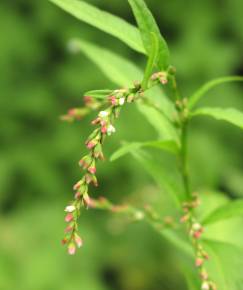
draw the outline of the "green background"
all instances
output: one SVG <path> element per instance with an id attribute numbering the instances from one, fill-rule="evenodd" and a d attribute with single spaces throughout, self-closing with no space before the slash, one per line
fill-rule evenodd
<path id="1" fill-rule="evenodd" d="M 128 223 L 121 218 L 107 213 L 89 210 L 83 213 L 80 222 L 80 229 L 84 242 L 84 248 L 74 257 L 69 257 L 60 242 L 64 229 L 63 208 L 72 196 L 72 185 L 78 178 L 80 174 L 77 162 L 86 151 L 83 143 L 91 129 L 89 125 L 92 116 L 78 123 L 70 124 L 59 121 L 59 116 L 65 113 L 68 108 L 82 105 L 82 95 L 86 90 L 114 87 L 90 61 L 82 54 L 74 56 L 67 53 L 66 44 L 71 37 L 78 37 L 109 48 L 129 58 L 143 68 L 145 60 L 120 42 L 70 16 L 47 1 L 28 1 L 14 0 L 0 2 L 0 124 L 0 277 L 0 290 L 67 290 L 71 289 L 94 290 L 152 290 L 187 289 L 178 258 L 172 245 L 158 235 L 148 226 L 141 223 Z M 234 74 L 243 75 L 243 44 L 242 19 L 243 2 L 239 0 L 169 1 L 152 0 L 147 2 L 159 23 L 160 28 L 170 47 L 173 63 L 177 69 L 179 84 L 185 97 L 200 85 L 212 78 Z M 243 197 L 243 176 L 242 155 L 243 141 L 242 132 L 233 126 L 206 119 L 198 118 L 190 129 L 190 160 L 193 187 L 207 191 L 209 188 L 223 192 L 230 198 Z M 94 196 L 106 196 L 115 202 L 129 201 L 136 206 L 145 202 L 160 203 L 158 210 L 164 209 L 163 199 L 154 183 L 139 164 L 128 156 L 116 162 L 98 164 L 100 187 L 94 192 Z M 150 139 L 156 134 L 134 107 L 126 108 L 117 125 L 117 134 L 109 140 L 105 150 L 107 159 L 120 144 L 120 140 L 135 141 Z M 201 105 L 215 105 L 236 107 L 243 111 L 242 84 L 228 84 L 213 90 L 201 101 Z M 88 2 L 122 17 L 133 23 L 135 22 L 126 0 L 93 0 Z"/>

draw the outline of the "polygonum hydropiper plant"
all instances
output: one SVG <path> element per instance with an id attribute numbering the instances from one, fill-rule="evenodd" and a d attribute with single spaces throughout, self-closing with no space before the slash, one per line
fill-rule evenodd
<path id="1" fill-rule="evenodd" d="M 62 119 L 67 120 L 79 120 L 92 111 L 99 111 L 92 122 L 94 129 L 86 141 L 87 153 L 79 162 L 83 175 L 74 186 L 74 200 L 65 207 L 66 214 L 65 219 L 67 225 L 63 242 L 68 247 L 68 253 L 72 255 L 76 252 L 76 248 L 82 246 L 82 240 L 78 232 L 78 220 L 82 209 L 87 207 L 103 209 L 132 215 L 137 219 L 145 219 L 159 231 L 163 232 L 164 228 L 170 229 L 171 233 L 179 227 L 184 229 L 189 239 L 182 241 L 178 233 L 176 245 L 180 244 L 180 248 L 186 248 L 185 252 L 194 260 L 195 267 L 198 271 L 198 279 L 202 290 L 229 289 L 222 285 L 220 279 L 212 279 L 207 265 L 214 262 L 208 253 L 210 242 L 203 238 L 205 228 L 208 224 L 228 218 L 241 215 L 243 211 L 243 205 L 242 200 L 230 201 L 221 208 L 217 208 L 202 220 L 196 211 L 200 203 L 199 194 L 194 192 L 190 184 L 190 172 L 188 168 L 187 143 L 188 124 L 198 115 L 207 115 L 219 120 L 223 120 L 243 129 L 243 114 L 235 109 L 207 108 L 193 109 L 205 93 L 213 87 L 222 83 L 236 81 L 243 81 L 243 77 L 237 76 L 219 78 L 208 83 L 197 90 L 192 96 L 186 97 L 182 96 L 177 85 L 175 68 L 170 64 L 169 49 L 152 15 L 143 0 L 128 0 L 136 19 L 139 30 L 135 27 L 115 16 L 100 10 L 82 1 L 74 0 L 50 0 L 76 17 L 116 37 L 138 52 L 145 54 L 148 58 L 144 72 L 142 72 L 134 65 L 127 60 L 107 50 L 92 44 L 79 40 L 70 41 L 69 49 L 74 52 L 81 51 L 94 61 L 109 79 L 123 87 L 115 90 L 98 90 L 87 92 L 84 97 L 85 107 L 72 109 Z M 160 125 L 158 121 L 162 122 L 161 127 L 166 127 L 172 136 L 161 139 L 140 143 L 133 147 L 127 144 L 113 154 L 113 159 L 120 157 L 125 154 L 142 147 L 155 147 L 177 156 L 179 170 L 182 182 L 183 197 L 179 196 L 178 192 L 173 192 L 176 203 L 180 205 L 178 212 L 181 217 L 178 225 L 174 226 L 175 221 L 170 218 L 163 218 L 151 207 L 147 205 L 143 210 L 137 210 L 130 205 L 116 206 L 103 197 L 97 200 L 90 198 L 91 185 L 98 186 L 96 174 L 96 163 L 100 160 L 104 160 L 103 147 L 107 138 L 116 132 L 115 120 L 119 117 L 123 107 L 132 103 L 143 107 L 142 113 L 157 130 Z M 163 100 L 163 106 L 154 95 L 147 94 L 152 91 Z M 110 64 L 114 73 L 109 71 Z"/>

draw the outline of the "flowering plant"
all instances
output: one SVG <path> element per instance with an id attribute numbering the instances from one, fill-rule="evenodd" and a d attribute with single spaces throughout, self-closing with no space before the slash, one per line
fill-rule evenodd
<path id="1" fill-rule="evenodd" d="M 204 85 L 189 97 L 184 97 L 178 88 L 176 76 L 176 70 L 170 63 L 170 53 L 166 42 L 162 36 L 154 18 L 143 0 L 128 0 L 137 22 L 138 29 L 120 18 L 98 9 L 84 2 L 76 0 L 51 0 L 51 1 L 81 20 L 86 22 L 116 37 L 121 40 L 134 50 L 147 56 L 147 63 L 143 73 L 127 60 L 105 49 L 84 41 L 75 39 L 69 43 L 69 49 L 76 53 L 81 51 L 94 61 L 107 76 L 112 81 L 122 86 L 122 88 L 113 90 L 97 90 L 87 92 L 84 97 L 85 107 L 72 109 L 62 119 L 67 120 L 78 120 L 94 110 L 99 111 L 92 123 L 95 128 L 86 141 L 87 154 L 80 159 L 79 164 L 83 171 L 83 175 L 74 186 L 75 195 L 74 200 L 65 207 L 67 226 L 65 230 L 65 236 L 62 242 L 67 245 L 69 254 L 73 255 L 76 251 L 76 247 L 82 247 L 82 240 L 78 232 L 78 219 L 83 208 L 98 208 L 131 215 L 136 219 L 146 220 L 180 249 L 193 261 L 198 274 L 198 280 L 190 279 L 190 289 L 214 290 L 219 289 L 241 289 L 242 277 L 226 277 L 217 275 L 213 257 L 214 247 L 227 249 L 230 245 L 223 245 L 217 241 L 217 237 L 213 240 L 204 239 L 204 233 L 208 225 L 227 219 L 241 216 L 243 212 L 243 200 L 230 201 L 201 218 L 198 209 L 201 202 L 201 193 L 196 193 L 190 182 L 190 172 L 188 164 L 188 128 L 196 116 L 209 116 L 218 120 L 223 120 L 243 129 L 243 114 L 238 110 L 231 108 L 195 108 L 200 99 L 212 88 L 222 83 L 243 81 L 243 77 L 237 76 L 223 77 L 212 81 Z M 130 143 L 126 144 L 112 155 L 111 159 L 114 160 L 128 153 L 134 154 L 146 164 L 146 157 L 140 153 L 143 148 L 150 147 L 159 149 L 175 156 L 180 178 L 172 181 L 177 186 L 172 186 L 165 173 L 163 177 L 164 192 L 172 197 L 175 208 L 170 217 L 161 218 L 154 208 L 147 205 L 138 210 L 130 205 L 114 205 L 105 198 L 96 200 L 90 197 L 90 185 L 98 186 L 96 174 L 96 163 L 100 160 L 104 160 L 103 148 L 105 139 L 116 132 L 115 121 L 119 116 L 123 107 L 133 103 L 138 108 L 159 133 L 159 139 L 142 143 Z M 150 167 L 154 164 L 156 160 L 150 160 Z M 109 63 L 112 63 L 112 72 L 109 71 Z M 181 235 L 180 228 L 186 233 Z M 161 176 L 164 168 L 160 168 Z M 234 246 L 234 251 L 239 251 Z"/>

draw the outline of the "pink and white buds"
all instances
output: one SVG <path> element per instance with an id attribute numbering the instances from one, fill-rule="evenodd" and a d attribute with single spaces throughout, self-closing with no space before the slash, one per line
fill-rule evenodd
<path id="1" fill-rule="evenodd" d="M 106 111 L 100 111 L 98 115 L 100 118 L 104 118 L 108 117 L 109 113 Z"/>
<path id="2" fill-rule="evenodd" d="M 110 124 L 107 129 L 107 135 L 109 136 L 114 133 L 116 132 L 116 130 L 114 126 Z"/>
<path id="3" fill-rule="evenodd" d="M 125 102 L 125 98 L 123 97 L 119 99 L 119 105 L 122 106 L 123 106 Z"/>
<path id="4" fill-rule="evenodd" d="M 74 243 L 70 243 L 68 246 L 68 252 L 70 255 L 74 255 L 76 251 L 76 247 Z"/>
<path id="5" fill-rule="evenodd" d="M 83 243 L 82 239 L 76 234 L 75 235 L 75 242 L 78 248 L 82 247 Z"/>
<path id="6" fill-rule="evenodd" d="M 93 140 L 88 142 L 87 142 L 86 146 L 89 150 L 93 149 L 96 145 L 97 143 Z"/>
<path id="7" fill-rule="evenodd" d="M 203 265 L 204 261 L 202 258 L 197 258 L 195 262 L 196 267 L 201 267 Z"/>
<path id="8" fill-rule="evenodd" d="M 73 220 L 73 214 L 72 213 L 68 213 L 65 217 L 65 221 L 69 223 L 70 222 Z"/>
<path id="9" fill-rule="evenodd" d="M 209 283 L 205 281 L 205 282 L 202 283 L 201 290 L 210 290 L 210 284 Z"/>
<path id="10" fill-rule="evenodd" d="M 77 208 L 73 205 L 69 205 L 68 207 L 67 205 L 64 211 L 67 212 L 71 213 L 75 211 L 76 209 Z"/>

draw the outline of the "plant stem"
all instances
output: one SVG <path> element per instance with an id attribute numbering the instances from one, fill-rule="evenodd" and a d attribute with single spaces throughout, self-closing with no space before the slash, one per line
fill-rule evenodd
<path id="1" fill-rule="evenodd" d="M 180 157 L 181 169 L 181 173 L 183 181 L 185 193 L 188 200 L 191 200 L 191 194 L 189 180 L 188 168 L 187 161 L 187 137 L 188 125 L 187 121 L 182 121 L 181 128 L 181 148 Z"/>

